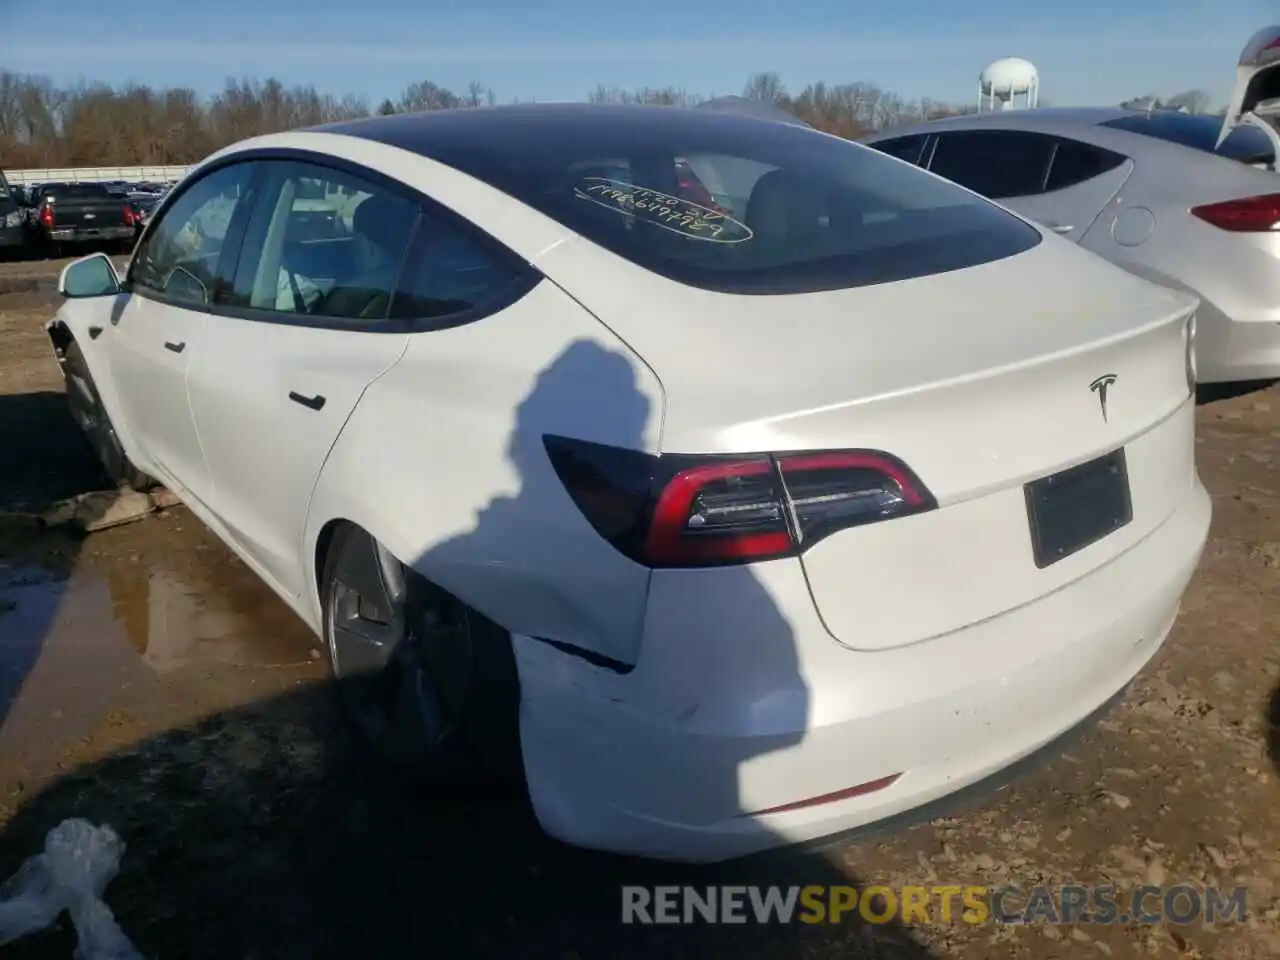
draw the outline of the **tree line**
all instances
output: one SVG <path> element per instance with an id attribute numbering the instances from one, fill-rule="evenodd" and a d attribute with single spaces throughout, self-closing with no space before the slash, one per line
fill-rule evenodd
<path id="1" fill-rule="evenodd" d="M 499 100 L 493 90 L 477 80 L 460 93 L 426 80 L 409 85 L 397 99 L 386 98 L 374 109 L 361 97 L 323 94 L 313 86 L 287 86 L 279 80 L 229 79 L 221 91 L 205 98 L 189 88 L 162 88 L 133 84 L 117 88 L 97 82 L 62 88 L 45 77 L 0 70 L 0 169 L 66 166 L 160 165 L 193 163 L 223 146 L 252 136 L 365 116 L 493 104 Z M 775 73 L 759 73 L 749 78 L 740 94 L 746 98 L 773 103 L 824 131 L 851 138 L 896 125 L 971 112 L 974 107 L 927 99 L 910 100 L 870 82 L 814 83 L 792 94 Z M 693 106 L 706 98 L 674 86 L 632 90 L 600 86 L 586 96 L 592 102 Z M 1192 90 L 1163 101 L 1201 111 L 1207 104 L 1207 96 Z"/>

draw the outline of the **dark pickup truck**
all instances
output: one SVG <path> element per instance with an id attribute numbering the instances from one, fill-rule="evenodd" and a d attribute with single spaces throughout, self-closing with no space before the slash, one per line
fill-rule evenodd
<path id="1" fill-rule="evenodd" d="M 77 244 L 95 244 L 127 249 L 131 247 L 135 238 L 135 214 L 124 198 L 112 196 L 103 185 L 94 183 L 43 184 L 33 197 L 28 226 L 34 233 L 34 239 L 37 246 L 56 251 L 64 245 Z"/>

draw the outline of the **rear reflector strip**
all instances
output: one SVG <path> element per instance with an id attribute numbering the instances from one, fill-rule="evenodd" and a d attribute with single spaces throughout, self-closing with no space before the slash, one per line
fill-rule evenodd
<path id="1" fill-rule="evenodd" d="M 793 811 L 845 800 L 875 792 L 889 787 L 901 777 L 903 773 L 896 773 L 885 777 L 833 792 L 807 799 L 759 810 L 750 815 L 755 816 Z"/>

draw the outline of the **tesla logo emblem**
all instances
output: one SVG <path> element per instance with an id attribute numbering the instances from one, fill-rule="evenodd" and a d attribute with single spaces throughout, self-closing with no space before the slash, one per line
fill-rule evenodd
<path id="1" fill-rule="evenodd" d="M 1107 405 L 1108 388 L 1118 380 L 1116 374 L 1106 374 L 1099 377 L 1092 382 L 1089 389 L 1096 394 L 1098 398 L 1102 415 L 1106 422 L 1108 418 Z"/>

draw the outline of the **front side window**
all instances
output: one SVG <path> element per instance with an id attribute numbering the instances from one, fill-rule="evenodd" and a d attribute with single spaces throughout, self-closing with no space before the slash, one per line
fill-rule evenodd
<path id="1" fill-rule="evenodd" d="M 1054 139 L 1038 134 L 1019 131 L 995 130 L 965 130 L 939 134 L 929 168 L 932 172 L 991 199 L 1036 195 L 1042 193 L 1054 147 Z"/>
<path id="2" fill-rule="evenodd" d="M 431 156 L 490 184 L 542 212 L 595 243 L 672 280 L 703 288 L 743 294 L 793 293 L 854 287 L 956 270 L 1017 254 L 1040 243 L 1039 233 L 994 205 L 870 149 L 800 127 L 727 116 L 676 112 L 642 117 L 638 123 L 587 122 L 567 124 L 550 136 L 535 123 L 472 142 L 440 140 L 430 146 Z"/>
<path id="3" fill-rule="evenodd" d="M 350 173 L 297 161 L 265 161 L 267 173 L 260 198 L 250 218 L 229 301 L 232 306 L 309 317 L 376 322 L 386 319 L 399 272 L 418 219 L 418 205 L 408 198 Z"/>
<path id="4" fill-rule="evenodd" d="M 219 262 L 232 217 L 248 194 L 253 169 L 251 164 L 243 163 L 220 168 L 204 177 L 184 191 L 154 224 L 136 252 L 131 268 L 130 280 L 136 290 L 154 292 L 175 303 L 204 307 L 212 303 Z"/>

